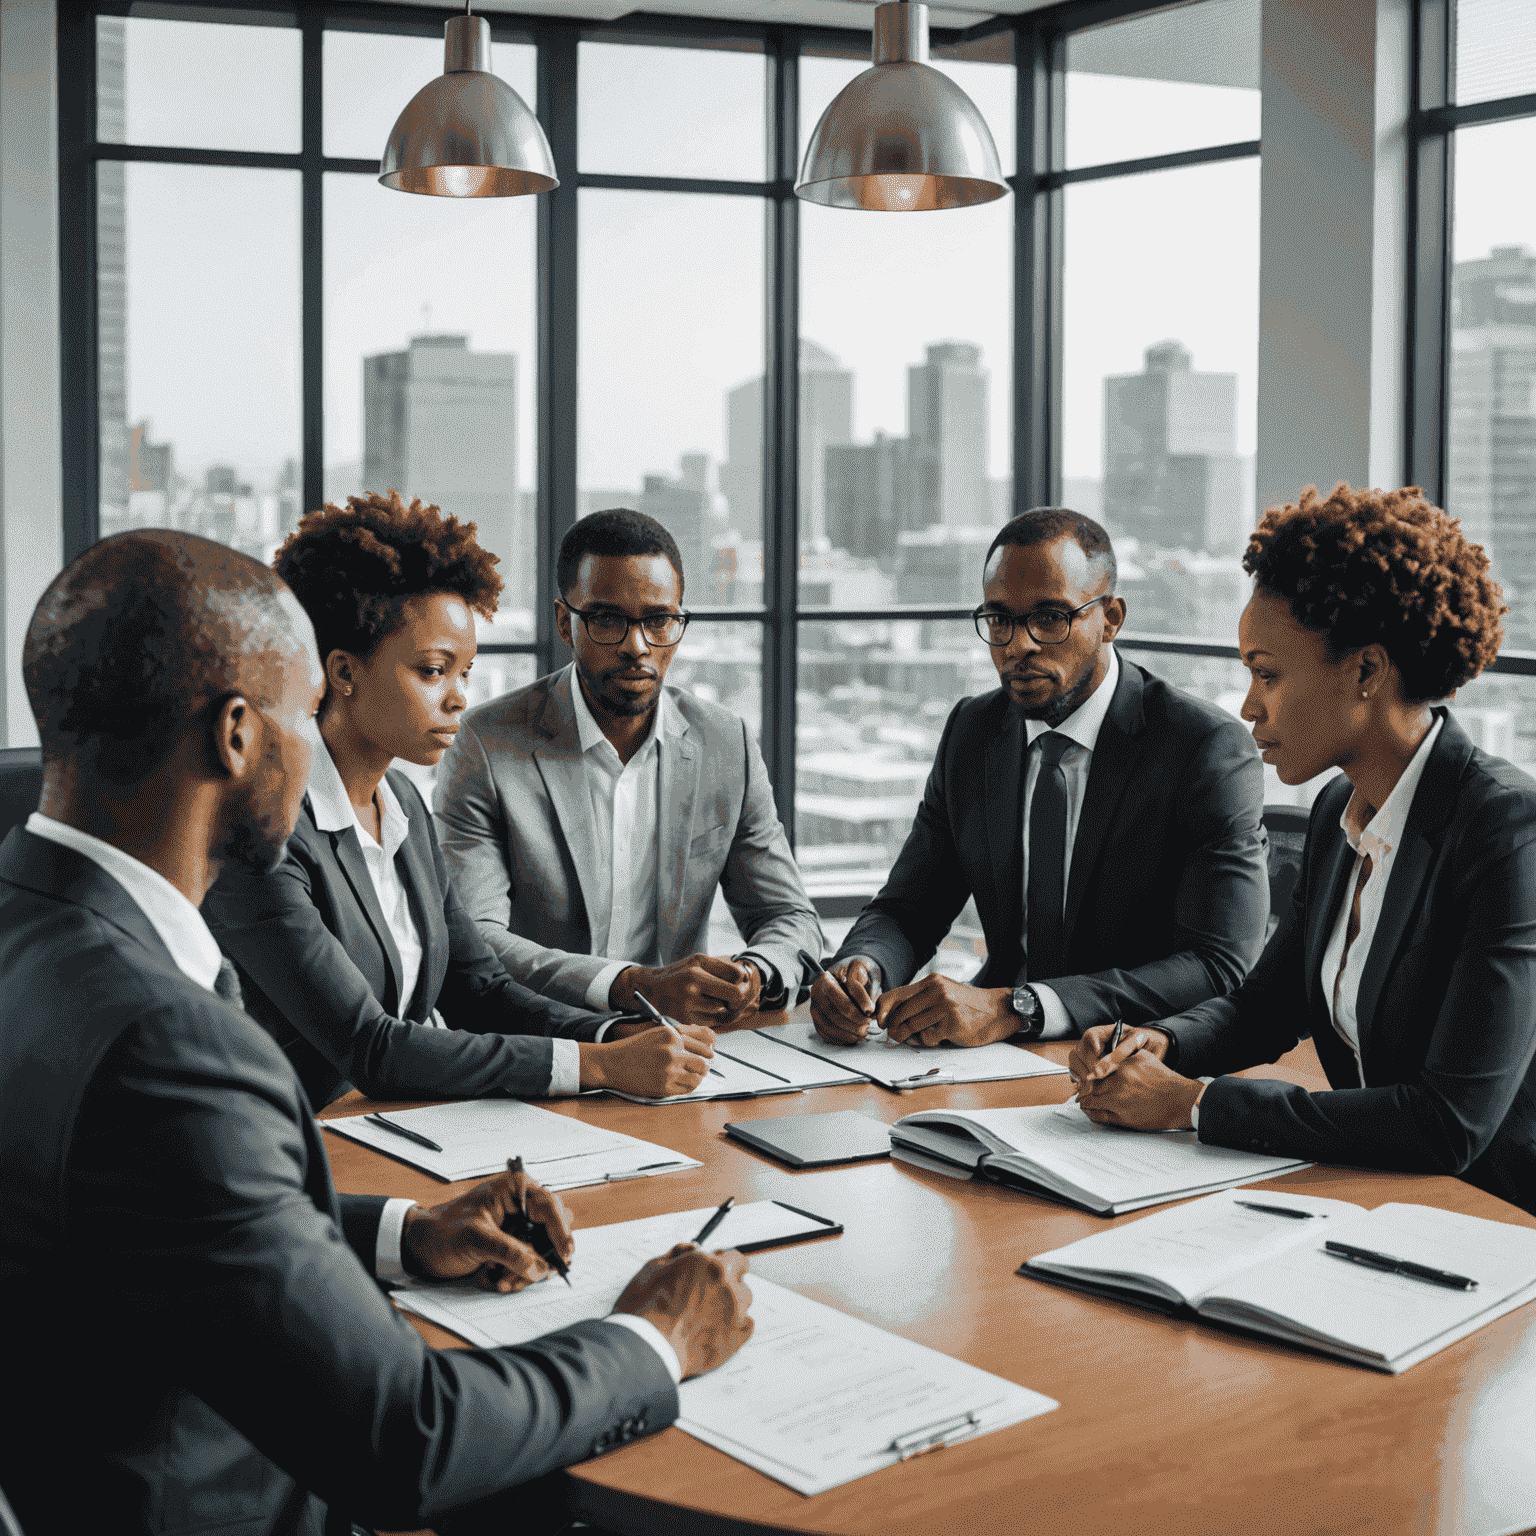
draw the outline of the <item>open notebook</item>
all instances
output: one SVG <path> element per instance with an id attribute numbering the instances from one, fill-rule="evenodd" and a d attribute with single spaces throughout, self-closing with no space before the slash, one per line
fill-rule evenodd
<path id="1" fill-rule="evenodd" d="M 1027 1260 L 1019 1273 L 1166 1311 L 1196 1315 L 1395 1374 L 1536 1297 L 1536 1231 L 1419 1205 L 1388 1204 L 1369 1212 L 1346 1202 L 1266 1190 L 1218 1194 L 1092 1236 Z M 1329 1240 L 1475 1278 L 1476 1290 L 1455 1290 L 1404 1275 L 1359 1266 L 1326 1250 Z M 1304 1220 L 1285 1216 L 1274 1207 L 1309 1213 Z"/>
<path id="2" fill-rule="evenodd" d="M 718 1034 L 708 1072 L 698 1089 L 689 1094 L 670 1097 L 646 1097 L 615 1089 L 606 1090 L 609 1094 L 633 1102 L 654 1105 L 749 1098 L 799 1092 L 809 1088 L 866 1082 L 861 1074 L 777 1042 L 762 1032 L 737 1030 Z"/>
<path id="3" fill-rule="evenodd" d="M 1202 1144 L 1193 1132 L 1140 1133 L 1096 1124 L 1071 1105 L 953 1111 L 928 1109 L 905 1116 L 891 1128 L 892 1154 L 896 1159 L 960 1177 L 979 1176 L 1078 1206 L 1101 1215 L 1112 1215 L 1262 1179 L 1306 1166 L 1304 1162 Z"/>

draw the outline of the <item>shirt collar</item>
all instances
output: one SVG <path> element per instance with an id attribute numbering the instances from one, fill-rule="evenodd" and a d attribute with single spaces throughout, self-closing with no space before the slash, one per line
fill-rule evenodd
<path id="1" fill-rule="evenodd" d="M 357 826 L 363 850 L 379 846 L 363 827 L 349 798 L 339 772 L 318 727 L 314 727 L 312 763 L 307 789 L 316 826 L 319 831 L 337 832 Z M 381 813 L 382 848 L 386 856 L 392 859 L 408 834 L 409 821 L 387 778 L 379 782 L 377 795 Z"/>
<path id="2" fill-rule="evenodd" d="M 1114 696 L 1120 668 L 1117 652 L 1111 645 L 1109 663 L 1104 677 L 1094 691 L 1066 720 L 1053 727 L 1040 720 L 1026 720 L 1027 745 L 1032 746 L 1039 737 L 1053 730 L 1070 738 L 1074 743 L 1092 752 Z"/>
<path id="3" fill-rule="evenodd" d="M 1401 841 L 1411 807 L 1429 755 L 1444 723 L 1444 716 L 1438 716 L 1383 805 L 1366 822 L 1365 817 L 1368 807 L 1359 789 L 1354 790 L 1340 818 L 1340 824 L 1350 845 L 1358 854 L 1363 850 L 1374 858 L 1390 853 Z"/>
<path id="4" fill-rule="evenodd" d="M 157 871 L 108 842 L 38 812 L 32 812 L 25 830 L 88 858 L 118 883 L 144 914 L 168 950 L 175 965 L 191 980 L 212 992 L 222 961 L 221 952 L 199 911 L 180 890 Z"/>
<path id="5" fill-rule="evenodd" d="M 580 680 L 573 665 L 570 670 L 570 686 L 579 742 L 583 754 L 604 747 L 617 758 L 617 753 L 597 722 L 585 697 Z M 671 724 L 665 685 L 659 692 L 651 730 L 635 757 L 641 756 L 664 734 L 669 732 Z"/>

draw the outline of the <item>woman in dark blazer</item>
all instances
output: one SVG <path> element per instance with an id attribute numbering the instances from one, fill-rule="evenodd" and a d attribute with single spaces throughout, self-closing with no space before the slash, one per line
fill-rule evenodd
<path id="1" fill-rule="evenodd" d="M 232 860 L 202 907 L 216 938 L 239 971 L 246 1009 L 267 1027 L 291 1058 L 316 1109 L 354 1085 L 375 1099 L 461 1098 L 501 1094 L 526 1096 L 608 1086 L 656 1097 L 688 1092 L 705 1076 L 711 1031 L 600 1016 L 539 997 L 510 978 L 457 900 L 426 805 L 394 759 L 434 766 L 451 742 L 467 700 L 463 686 L 476 653 L 474 614 L 494 615 L 501 582 L 470 526 L 392 492 L 307 514 L 274 562 L 312 621 L 327 678 L 308 793 L 281 865 L 265 877 L 244 872 Z"/>
<path id="2" fill-rule="evenodd" d="M 1240 623 L 1241 654 L 1252 680 L 1242 713 L 1283 783 L 1300 784 L 1334 766 L 1343 770 L 1314 802 L 1300 876 L 1289 907 L 1257 965 L 1237 993 L 1132 1033 L 1109 1055 L 1107 1030 L 1090 1029 L 1071 1055 L 1083 1108 L 1094 1120 L 1147 1130 L 1195 1125 L 1202 1142 L 1332 1163 L 1459 1176 L 1533 1213 L 1536 1201 L 1536 781 L 1476 747 L 1442 704 L 1493 660 L 1502 636 L 1503 605 L 1483 552 L 1415 488 L 1388 494 L 1339 486 L 1326 500 L 1309 488 L 1298 504 L 1266 513 L 1244 559 L 1257 585 Z M 1279 1057 L 1310 1033 L 1333 1092 L 1312 1092 L 1288 1082 L 1220 1076 Z"/>

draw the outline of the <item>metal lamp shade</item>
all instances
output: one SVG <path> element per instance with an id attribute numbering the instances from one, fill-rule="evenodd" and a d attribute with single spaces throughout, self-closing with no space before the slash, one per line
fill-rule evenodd
<path id="1" fill-rule="evenodd" d="M 948 209 L 985 203 L 1008 193 L 991 133 L 975 104 L 949 77 L 928 65 L 927 5 L 890 2 L 876 8 L 873 65 L 845 87 L 824 112 L 809 141 L 795 191 L 802 199 L 831 207 L 897 212 Z"/>
<path id="2" fill-rule="evenodd" d="M 444 74 L 430 82 L 411 99 L 396 122 L 382 156 L 379 180 L 383 185 L 406 192 L 453 197 L 517 196 L 547 191 L 558 185 L 551 150 L 539 123 L 522 98 L 503 80 L 489 72 L 490 32 L 484 17 L 467 16 L 451 19 L 446 26 Z"/>

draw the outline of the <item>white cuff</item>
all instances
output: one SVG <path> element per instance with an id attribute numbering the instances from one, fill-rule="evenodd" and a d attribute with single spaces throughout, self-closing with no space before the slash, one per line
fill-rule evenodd
<path id="1" fill-rule="evenodd" d="M 590 1010 L 602 1013 L 611 1012 L 610 992 L 613 982 L 632 962 L 621 960 L 604 967 L 589 985 L 586 995 L 586 1005 Z"/>
<path id="2" fill-rule="evenodd" d="M 1199 1125 L 1199 1105 L 1198 1100 L 1191 1108 L 1191 1125 L 1198 1133 Z M 1215 1080 L 1212 1076 L 1203 1076 L 1198 1080 L 1203 1084 L 1208 1085 Z"/>
<path id="3" fill-rule="evenodd" d="M 616 1016 L 609 1019 L 599 1027 L 594 1037 L 594 1043 L 602 1043 L 607 1039 L 609 1031 L 621 1020 Z"/>
<path id="4" fill-rule="evenodd" d="M 601 1320 L 628 1329 L 651 1345 L 661 1359 L 675 1385 L 680 1384 L 682 1379 L 681 1367 L 673 1347 L 663 1334 L 647 1319 L 629 1313 L 611 1313 Z"/>
<path id="5" fill-rule="evenodd" d="M 1071 1038 L 1075 1031 L 1069 1011 L 1054 990 L 1042 983 L 1029 983 L 1042 1006 L 1043 1024 L 1040 1035 L 1033 1037 L 1039 1040 L 1052 1040 Z"/>
<path id="6" fill-rule="evenodd" d="M 547 1092 L 549 1096 L 570 1096 L 580 1092 L 580 1055 L 578 1042 L 568 1038 L 554 1038 L 551 1042 L 553 1048 L 550 1083 Z"/>
<path id="7" fill-rule="evenodd" d="M 417 1203 L 407 1197 L 387 1200 L 382 1212 L 376 1240 L 375 1273 L 378 1279 L 396 1283 L 404 1281 L 407 1277 L 402 1261 L 402 1240 L 406 1213 Z"/>

